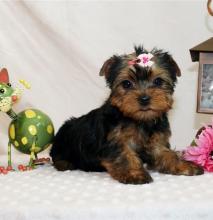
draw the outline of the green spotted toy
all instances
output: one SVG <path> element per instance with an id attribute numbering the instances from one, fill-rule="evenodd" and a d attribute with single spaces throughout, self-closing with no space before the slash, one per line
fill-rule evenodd
<path id="1" fill-rule="evenodd" d="M 27 109 L 17 114 L 12 109 L 13 104 L 17 102 L 21 98 L 22 89 L 18 88 L 12 88 L 9 82 L 9 78 L 7 70 L 5 68 L 0 71 L 0 111 L 5 112 L 12 120 L 10 123 L 8 131 L 9 138 L 8 147 L 8 167 L 12 167 L 11 156 L 11 144 L 19 151 L 26 154 L 30 154 L 30 161 L 28 166 L 31 168 L 35 168 L 35 161 L 38 160 L 37 154 L 42 151 L 46 149 L 52 142 L 54 135 L 54 127 L 52 122 L 50 118 L 46 114 L 39 110 L 35 109 Z M 30 85 L 24 80 L 19 80 L 25 87 L 29 89 Z"/>

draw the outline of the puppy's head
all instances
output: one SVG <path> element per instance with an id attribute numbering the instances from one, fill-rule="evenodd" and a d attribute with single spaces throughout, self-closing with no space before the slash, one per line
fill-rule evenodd
<path id="1" fill-rule="evenodd" d="M 119 109 L 123 114 L 123 115 L 140 121 L 143 120 L 151 120 L 161 116 L 163 113 L 167 112 L 171 109 L 173 101 L 172 96 L 177 78 L 177 76 L 181 76 L 180 69 L 170 54 L 161 50 L 155 49 L 149 52 L 142 47 L 135 47 L 135 52 L 131 54 L 118 56 L 116 54 L 105 62 L 100 71 L 100 75 L 105 76 L 106 81 L 111 90 L 111 92 L 109 100 L 111 104 Z"/>

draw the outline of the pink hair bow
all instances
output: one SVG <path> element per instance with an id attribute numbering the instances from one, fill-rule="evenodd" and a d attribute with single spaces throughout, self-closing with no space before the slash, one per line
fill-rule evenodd
<path id="1" fill-rule="evenodd" d="M 154 63 L 154 62 L 150 60 L 154 57 L 153 56 L 151 53 L 144 53 L 142 54 L 141 54 L 135 59 L 128 62 L 129 65 L 132 65 L 137 64 L 143 67 L 151 67 Z"/>

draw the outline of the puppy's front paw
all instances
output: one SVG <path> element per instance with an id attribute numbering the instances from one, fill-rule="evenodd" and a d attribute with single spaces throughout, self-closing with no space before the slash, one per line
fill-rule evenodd
<path id="1" fill-rule="evenodd" d="M 153 181 L 152 177 L 150 176 L 148 172 L 137 171 L 133 170 L 134 171 L 128 171 L 130 172 L 123 174 L 125 175 L 121 175 L 113 178 L 117 179 L 120 182 L 126 184 L 145 184 L 149 183 Z"/>
<path id="2" fill-rule="evenodd" d="M 178 171 L 177 175 L 185 175 L 189 176 L 198 175 L 202 175 L 204 172 L 203 168 L 191 162 L 187 161 L 182 161 L 180 165 L 177 170 Z"/>

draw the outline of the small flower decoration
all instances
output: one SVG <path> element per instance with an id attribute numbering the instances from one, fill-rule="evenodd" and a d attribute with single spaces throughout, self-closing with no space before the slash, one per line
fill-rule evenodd
<path id="1" fill-rule="evenodd" d="M 202 166 L 204 169 L 205 170 L 209 172 L 213 172 L 213 122 L 211 125 L 205 126 L 205 127 L 201 129 L 201 133 L 196 137 L 194 144 L 195 142 L 196 146 L 191 146 L 187 147 L 187 149 L 183 151 L 183 159 L 193 162 L 198 165 Z"/>
<path id="2" fill-rule="evenodd" d="M 150 60 L 154 57 L 153 56 L 151 53 L 144 53 L 142 54 L 141 54 L 134 60 L 129 61 L 128 64 L 131 65 L 137 64 L 143 67 L 151 67 L 154 63 L 154 62 Z"/>

